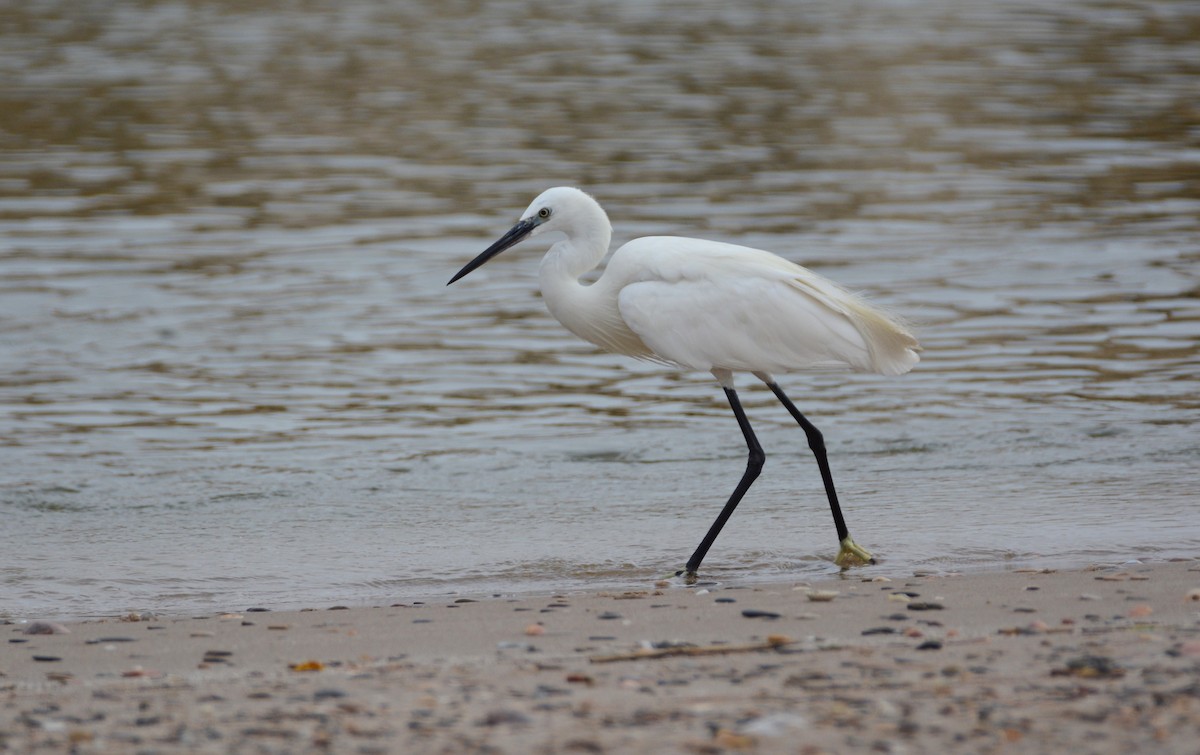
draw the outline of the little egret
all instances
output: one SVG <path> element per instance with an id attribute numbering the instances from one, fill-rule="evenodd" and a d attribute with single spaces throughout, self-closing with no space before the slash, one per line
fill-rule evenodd
<path id="1" fill-rule="evenodd" d="M 749 462 L 737 486 L 685 567 L 686 574 L 693 577 L 714 541 L 761 469 L 766 458 L 735 392 L 733 372 L 747 370 L 765 383 L 805 432 L 821 474 L 841 545 L 835 563 L 842 567 L 875 562 L 870 553 L 852 540 L 840 509 L 821 433 L 793 404 L 771 375 L 800 370 L 846 369 L 896 376 L 908 372 L 918 360 L 919 343 L 901 323 L 825 278 L 769 252 L 731 244 L 681 237 L 658 236 L 638 238 L 617 249 L 599 279 L 587 286 L 579 278 L 598 266 L 607 252 L 613 230 L 605 211 L 591 196 L 575 188 L 559 187 L 546 190 L 532 202 L 515 226 L 453 276 L 448 286 L 525 239 L 553 230 L 566 235 L 548 250 L 539 269 L 540 290 L 551 314 L 572 333 L 608 351 L 691 370 L 709 370 L 723 388 L 749 449 Z"/>

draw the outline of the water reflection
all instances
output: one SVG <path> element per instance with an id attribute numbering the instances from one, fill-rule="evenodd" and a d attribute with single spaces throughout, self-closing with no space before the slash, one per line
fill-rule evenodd
<path id="1" fill-rule="evenodd" d="M 346 3 L 329 10 L 260 2 L 45 2 L 9 9 L 0 23 L 0 483 L 3 610 L 82 615 L 132 609 L 382 600 L 409 591 L 540 589 L 635 581 L 681 564 L 740 470 L 742 448 L 721 397 L 705 376 L 682 376 L 595 352 L 559 329 L 536 298 L 533 251 L 477 272 L 468 288 L 448 292 L 443 284 L 545 186 L 586 185 L 610 210 L 618 242 L 650 232 L 699 235 L 769 248 L 870 294 L 916 322 L 927 351 L 918 371 L 898 381 L 839 375 L 791 376 L 783 382 L 825 430 L 855 535 L 900 569 L 1194 554 L 1200 316 L 1199 14 L 1186 3 L 752 3 L 748 4 L 512 2 Z M 823 571 L 834 544 L 813 464 L 767 394 L 745 396 L 770 457 L 766 472 L 707 563 L 724 580 Z"/>

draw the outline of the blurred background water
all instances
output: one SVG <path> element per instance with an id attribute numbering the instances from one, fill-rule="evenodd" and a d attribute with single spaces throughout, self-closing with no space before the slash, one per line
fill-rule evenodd
<path id="1" fill-rule="evenodd" d="M 926 350 L 916 371 L 900 379 L 830 374 L 781 376 L 781 384 L 824 431 L 852 533 L 883 560 L 877 574 L 1190 557 L 1200 552 L 1200 5 L 1184 2 L 795 2 L 573 1 L 292 2 L 45 0 L 0 8 L 0 615 L 84 617 L 119 613 L 379 603 L 422 596 L 640 585 L 686 561 L 744 468 L 744 445 L 719 389 L 707 374 L 684 374 L 600 353 L 560 329 L 536 294 L 536 260 L 547 245 L 531 242 L 447 290 L 447 278 L 511 225 L 535 194 L 554 184 L 581 185 L 606 205 L 619 243 L 646 233 L 693 235 L 767 248 L 844 283 L 915 322 Z M 768 453 L 768 465 L 704 564 L 707 575 L 726 583 L 830 574 L 837 539 L 804 437 L 766 390 L 743 379 L 743 398 Z"/>

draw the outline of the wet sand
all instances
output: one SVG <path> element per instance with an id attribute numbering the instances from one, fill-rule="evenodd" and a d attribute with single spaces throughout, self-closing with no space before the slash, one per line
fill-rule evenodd
<path id="1" fill-rule="evenodd" d="M 1126 752 L 1195 753 L 1200 737 L 1200 560 L 1078 570 L 883 577 L 885 567 L 818 582 L 744 587 L 660 584 L 632 592 L 445 600 L 364 608 L 327 607 L 299 612 L 248 611 L 178 618 L 145 616 L 61 624 L 21 621 L 2 626 L 6 639 L 0 658 L 0 750 L 19 752 L 621 752 Z"/>

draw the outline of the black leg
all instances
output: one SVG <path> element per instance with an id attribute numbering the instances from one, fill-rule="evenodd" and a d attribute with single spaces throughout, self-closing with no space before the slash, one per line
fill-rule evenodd
<path id="1" fill-rule="evenodd" d="M 746 492 L 759 474 L 765 461 L 765 455 L 756 437 L 741 405 L 735 390 L 731 388 L 725 388 L 726 395 L 745 438 L 749 451 L 749 456 L 746 469 L 740 481 L 719 515 L 698 547 L 687 563 L 685 572 L 689 575 L 694 575 L 711 546 Z"/>
<path id="2" fill-rule="evenodd" d="M 875 560 L 864 550 L 849 540 L 849 533 L 839 503 L 828 461 L 822 433 L 799 411 L 776 383 L 768 381 L 768 386 L 806 433 L 809 445 L 817 461 L 835 524 L 838 538 L 843 547 L 835 561 L 840 565 L 863 562 L 871 563 Z"/>

